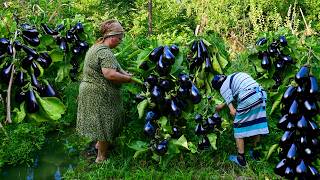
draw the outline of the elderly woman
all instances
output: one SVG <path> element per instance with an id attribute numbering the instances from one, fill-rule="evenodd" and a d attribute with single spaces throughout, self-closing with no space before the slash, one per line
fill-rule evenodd
<path id="1" fill-rule="evenodd" d="M 233 123 L 234 127 L 234 135 L 236 142 L 238 153 L 238 155 L 232 155 L 228 158 L 235 163 L 241 166 L 245 166 L 246 162 L 244 154 L 244 139 L 249 137 L 253 138 L 254 142 L 253 146 L 256 147 L 258 142 L 260 141 L 260 135 L 267 134 L 269 133 L 266 115 L 266 100 L 267 96 L 265 92 L 262 88 L 251 76 L 247 74 L 242 72 L 237 72 L 239 73 L 234 73 L 228 76 L 222 75 L 216 75 L 212 81 L 212 85 L 214 89 L 218 90 L 226 102 L 216 106 L 216 111 L 220 111 L 223 107 L 228 106 L 231 115 L 236 117 L 235 118 Z M 254 159 L 259 159 L 259 154 L 256 148 L 250 150 L 250 156 Z M 237 105 L 236 107 L 233 105 Z"/>
<path id="2" fill-rule="evenodd" d="M 85 58 L 83 72 L 83 77 L 79 89 L 77 123 L 77 130 L 80 134 L 97 141 L 96 147 L 98 151 L 96 162 L 100 162 L 106 160 L 106 158 L 110 144 L 120 131 L 123 123 L 122 110 L 122 101 L 120 95 L 120 85 L 123 83 L 128 83 L 133 81 L 132 75 L 124 71 L 120 66 L 111 50 L 111 49 L 116 47 L 121 41 L 124 35 L 124 31 L 120 23 L 115 20 L 107 20 L 101 24 L 100 31 L 102 35 L 92 47 L 88 51 Z"/>

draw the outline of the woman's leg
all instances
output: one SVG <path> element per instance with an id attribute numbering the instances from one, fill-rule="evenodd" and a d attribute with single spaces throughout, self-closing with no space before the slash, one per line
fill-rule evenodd
<path id="1" fill-rule="evenodd" d="M 260 142 L 261 136 L 259 135 L 255 135 L 257 136 L 253 136 L 253 146 L 256 147 L 257 147 L 258 143 Z"/>
<path id="2" fill-rule="evenodd" d="M 246 162 L 244 154 L 244 138 L 235 138 L 237 147 L 238 155 L 236 156 L 232 156 L 237 159 L 232 160 L 238 163 L 236 164 L 242 165 L 240 166 L 245 166 L 246 164 Z"/>
<path id="3" fill-rule="evenodd" d="M 259 149 L 262 147 L 259 147 L 259 145 L 261 137 L 260 135 L 257 135 L 252 137 L 253 141 L 253 147 L 250 151 L 252 152 L 250 152 L 253 159 L 258 160 L 259 160 L 261 155 L 260 154 Z"/>
<path id="4" fill-rule="evenodd" d="M 243 154 L 244 152 L 244 139 L 242 138 L 236 138 L 236 142 L 238 153 Z"/>
<path id="5" fill-rule="evenodd" d="M 96 162 L 101 162 L 105 160 L 106 160 L 106 158 L 108 147 L 108 142 L 106 141 L 98 141 L 96 145 L 98 149 L 98 154 L 96 160 Z"/>

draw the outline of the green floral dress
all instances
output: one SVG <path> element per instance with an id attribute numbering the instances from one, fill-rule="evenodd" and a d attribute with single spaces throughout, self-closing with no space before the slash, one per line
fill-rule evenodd
<path id="1" fill-rule="evenodd" d="M 94 140 L 105 141 L 112 141 L 117 136 L 121 129 L 123 122 L 122 114 L 123 112 L 122 102 L 120 94 L 120 85 L 115 84 L 105 78 L 104 77 L 101 70 L 103 68 L 109 68 L 121 70 L 120 66 L 112 52 L 107 46 L 100 44 L 91 47 L 88 51 L 85 58 L 83 72 L 83 77 L 79 89 L 77 120 L 77 132 Z"/>

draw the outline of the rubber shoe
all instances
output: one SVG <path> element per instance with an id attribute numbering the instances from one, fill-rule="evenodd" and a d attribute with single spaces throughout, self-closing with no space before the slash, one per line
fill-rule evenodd
<path id="1" fill-rule="evenodd" d="M 229 158 L 229 160 L 241 167 L 246 167 L 246 162 L 245 165 L 241 165 L 239 161 L 238 160 L 237 155 L 230 155 Z"/>

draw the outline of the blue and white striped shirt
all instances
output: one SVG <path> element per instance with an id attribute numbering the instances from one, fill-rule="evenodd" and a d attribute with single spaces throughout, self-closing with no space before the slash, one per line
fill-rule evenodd
<path id="1" fill-rule="evenodd" d="M 222 85 L 220 89 L 220 93 L 226 102 L 227 106 L 228 105 L 235 99 L 233 98 L 238 96 L 240 91 L 254 88 L 255 87 L 259 87 L 259 84 L 249 75 L 246 73 L 241 72 L 237 73 L 234 73 L 228 76 Z M 233 74 L 234 76 L 230 86 L 230 80 L 232 76 Z"/>

